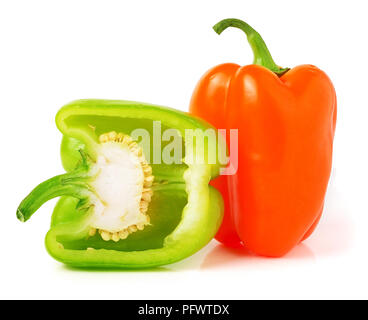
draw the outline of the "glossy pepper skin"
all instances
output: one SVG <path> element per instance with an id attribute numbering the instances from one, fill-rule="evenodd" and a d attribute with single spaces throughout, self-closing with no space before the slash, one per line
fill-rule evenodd
<path id="1" fill-rule="evenodd" d="M 333 85 L 325 73 L 313 65 L 301 65 L 289 70 L 278 67 L 274 62 L 265 44 L 259 34 L 243 21 L 235 19 L 225 19 L 214 26 L 214 30 L 219 34 L 228 27 L 238 27 L 246 33 L 254 54 L 254 64 L 245 66 L 229 63 L 219 65 L 209 70 L 199 82 L 194 91 L 190 106 L 190 112 L 205 119 L 217 128 L 226 129 L 238 129 L 238 172 L 232 176 L 220 176 L 211 183 L 223 194 L 225 205 L 225 216 L 216 239 L 228 246 L 235 247 L 243 245 L 255 254 L 273 257 L 283 256 L 312 233 L 320 218 L 323 209 L 324 199 L 331 171 L 333 141 L 336 122 L 336 97 Z"/>
<path id="2" fill-rule="evenodd" d="M 99 234 L 89 235 L 89 220 L 91 215 L 82 198 L 78 188 L 84 186 L 85 175 L 80 174 L 89 163 L 95 161 L 99 134 L 114 131 L 129 134 L 136 128 L 142 128 L 152 132 L 152 121 L 161 121 L 162 128 L 173 128 L 184 138 L 186 129 L 205 130 L 212 126 L 186 113 L 163 107 L 136 102 L 104 100 L 79 100 L 64 106 L 56 115 L 56 123 L 63 136 L 61 151 L 63 165 L 67 172 L 63 175 L 52 178 L 35 188 L 31 193 L 20 205 L 17 211 L 17 217 L 24 222 L 46 201 L 53 197 L 62 196 L 54 209 L 50 229 L 46 236 L 46 247 L 51 256 L 63 263 L 77 267 L 130 268 L 144 268 L 164 265 L 184 259 L 199 250 L 211 240 L 221 224 L 223 213 L 222 197 L 215 188 L 209 186 L 209 181 L 219 173 L 220 164 L 197 163 L 195 154 L 191 163 L 184 159 L 182 163 L 174 164 L 151 164 L 155 180 L 152 186 L 153 194 L 148 213 L 152 222 L 142 230 L 130 235 L 125 240 L 113 241 L 103 241 Z M 151 142 L 151 152 L 156 147 Z M 163 142 L 159 149 L 168 144 Z M 186 148 L 186 157 L 190 151 Z M 209 143 L 204 150 L 206 154 Z"/>

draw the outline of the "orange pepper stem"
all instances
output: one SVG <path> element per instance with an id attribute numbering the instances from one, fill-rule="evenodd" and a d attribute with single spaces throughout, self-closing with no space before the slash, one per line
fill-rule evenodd
<path id="1" fill-rule="evenodd" d="M 238 28 L 244 32 L 247 36 L 248 41 L 252 49 L 254 55 L 254 59 L 253 64 L 259 65 L 265 67 L 280 76 L 289 70 L 289 68 L 283 68 L 278 66 L 274 61 L 264 41 L 258 32 L 245 22 L 241 20 L 231 18 L 222 20 L 212 27 L 215 32 L 220 35 L 223 31 L 229 27 L 233 27 Z"/>

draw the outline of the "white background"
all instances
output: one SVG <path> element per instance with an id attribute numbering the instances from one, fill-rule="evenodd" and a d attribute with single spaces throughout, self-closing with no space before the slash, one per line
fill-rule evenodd
<path id="1" fill-rule="evenodd" d="M 368 224 L 367 186 L 368 172 L 367 140 L 368 135 L 367 70 L 368 29 L 366 1 L 243 1 L 35 1 L 14 1 L 0 1 L 0 131 L 1 135 L 0 168 L 0 298 L 95 298 L 130 299 L 191 298 L 195 299 L 296 298 L 368 298 Z M 240 30 L 228 29 L 219 37 L 211 28 L 219 19 L 234 17 L 245 20 L 260 32 L 278 64 L 290 67 L 306 63 L 317 65 L 329 75 L 335 85 L 338 98 L 338 116 L 333 171 L 323 219 L 312 237 L 282 259 L 266 259 L 228 250 L 214 242 L 189 259 L 154 271 L 124 272 L 88 272 L 67 268 L 51 258 L 44 249 L 44 238 L 49 226 L 51 212 L 56 200 L 48 202 L 25 225 L 17 221 L 15 214 L 19 202 L 36 184 L 63 171 L 59 156 L 60 134 L 54 125 L 54 116 L 60 107 L 74 99 L 89 98 L 123 99 L 149 102 L 187 110 L 191 93 L 200 76 L 209 68 L 222 62 L 252 63 L 252 55 L 245 36 Z"/>

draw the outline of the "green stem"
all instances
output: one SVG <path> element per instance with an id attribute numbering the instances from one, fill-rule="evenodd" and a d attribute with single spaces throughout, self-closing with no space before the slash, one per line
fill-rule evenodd
<path id="1" fill-rule="evenodd" d="M 258 32 L 245 22 L 240 19 L 225 19 L 217 23 L 213 28 L 216 33 L 220 34 L 229 27 L 233 27 L 241 29 L 247 36 L 248 41 L 252 49 L 254 55 L 254 59 L 253 64 L 259 65 L 267 68 L 273 72 L 280 76 L 289 70 L 289 68 L 282 68 L 277 65 L 274 61 L 264 41 Z"/>
<path id="2" fill-rule="evenodd" d="M 53 198 L 65 195 L 72 196 L 82 200 L 88 199 L 91 192 L 86 181 L 90 179 L 87 166 L 83 166 L 83 167 L 75 171 L 53 177 L 41 183 L 22 201 L 17 210 L 17 218 L 23 222 L 27 221 L 32 215 L 35 212 L 40 208 L 42 204 Z"/>

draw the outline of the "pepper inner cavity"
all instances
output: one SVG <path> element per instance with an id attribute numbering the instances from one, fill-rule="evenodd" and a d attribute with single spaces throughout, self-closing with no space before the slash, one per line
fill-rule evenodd
<path id="1" fill-rule="evenodd" d="M 96 173 L 96 177 L 90 185 L 96 196 L 91 199 L 91 202 L 94 207 L 94 213 L 91 222 L 90 236 L 94 236 L 98 230 L 102 239 L 106 241 L 112 240 L 116 242 L 127 238 L 130 234 L 143 229 L 150 224 L 150 219 L 147 213 L 153 192 L 151 187 L 154 179 L 151 167 L 146 160 L 141 148 L 130 136 L 113 131 L 99 136 L 100 145 L 98 150 L 96 162 L 93 166 L 92 170 Z"/>

